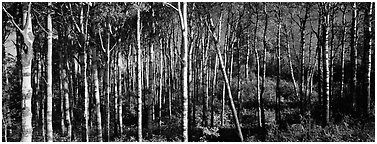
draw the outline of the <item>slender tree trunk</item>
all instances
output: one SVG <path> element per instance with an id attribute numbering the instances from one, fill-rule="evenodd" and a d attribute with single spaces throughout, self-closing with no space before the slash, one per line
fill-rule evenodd
<path id="1" fill-rule="evenodd" d="M 225 112 L 225 105 L 226 97 L 225 99 L 226 91 L 226 85 L 227 84 L 223 83 L 223 90 L 221 104 L 221 126 L 224 126 L 225 122 L 224 120 Z M 224 51 L 225 70 L 226 68 L 227 57 L 228 39 L 228 31 L 230 31 L 229 26 L 230 28 L 230 24 L 228 22 L 226 32 L 225 34 Z M 213 86 L 213 93 L 212 97 L 215 97 L 215 87 L 216 83 L 215 82 L 218 66 L 218 62 L 219 60 L 218 55 L 216 55 L 215 66 L 215 70 Z M 221 40 L 221 34 L 221 30 L 219 30 L 223 27 L 219 27 L 218 36 L 218 38 L 220 42 Z M 227 21 L 229 21 L 229 17 L 228 15 Z M 218 21 L 221 23 L 222 25 L 222 21 Z"/>
<path id="2" fill-rule="evenodd" d="M 257 47 L 256 46 L 258 40 L 257 39 L 257 34 L 259 18 L 259 14 L 257 12 L 256 16 L 256 20 L 254 32 L 254 43 L 253 43 L 255 58 L 256 58 L 256 62 L 257 76 L 256 74 L 257 82 L 257 113 L 258 123 L 258 127 L 262 127 L 262 123 L 261 106 L 260 87 L 260 59 Z"/>
<path id="3" fill-rule="evenodd" d="M 183 83 L 182 87 L 183 103 L 183 142 L 188 142 L 188 96 L 188 61 L 188 34 L 187 15 L 187 3 L 185 2 L 183 2 L 183 10 L 182 10 L 180 15 L 182 15 L 181 21 L 182 29 L 183 45 L 182 60 L 182 79 Z M 179 9 L 180 11 L 180 5 L 178 5 Z"/>
<path id="4" fill-rule="evenodd" d="M 48 38 L 47 36 L 48 41 L 47 58 L 47 112 L 46 110 L 47 116 L 47 139 L 48 142 L 52 142 L 53 141 L 53 137 L 52 118 L 52 76 L 52 21 L 51 14 L 52 12 L 50 11 L 47 16 Z M 48 6 L 51 7 L 51 2 L 50 3 L 49 1 Z"/>
<path id="5" fill-rule="evenodd" d="M 88 70 L 88 65 L 87 61 L 88 57 L 87 46 L 89 45 L 87 29 L 88 21 L 88 17 L 89 13 L 90 5 L 87 5 L 87 18 L 84 24 L 84 21 L 83 23 L 84 15 L 84 9 L 82 4 L 80 15 L 81 32 L 82 32 L 84 38 L 83 53 L 83 62 L 84 66 L 83 70 L 84 86 L 84 109 L 85 127 L 85 141 L 88 142 L 89 142 L 89 100 L 89 90 L 87 70 Z"/>
<path id="6" fill-rule="evenodd" d="M 118 108 L 117 106 L 118 112 L 118 118 L 119 128 L 118 128 L 120 133 L 119 133 L 121 137 L 123 133 L 123 98 L 125 94 L 122 93 L 122 91 L 124 88 L 122 89 L 122 73 L 121 66 L 122 62 L 121 64 L 122 57 L 121 52 L 118 52 L 118 81 L 119 85 L 118 83 L 119 89 L 118 87 L 119 92 L 118 101 Z M 127 85 L 123 85 L 125 88 L 129 88 L 125 86 Z"/>
<path id="7" fill-rule="evenodd" d="M 304 18 L 300 19 L 300 43 L 301 59 L 300 64 L 301 68 L 300 75 L 300 88 L 301 106 L 301 113 L 303 113 L 305 108 L 306 98 L 304 94 L 304 90 L 305 76 L 305 54 L 304 56 L 305 50 L 305 36 L 306 30 L 305 32 L 306 27 L 306 23 L 308 16 L 308 9 L 306 4 L 303 4 L 304 8 L 305 6 L 305 11 Z"/>
<path id="8" fill-rule="evenodd" d="M 116 122 L 113 122 L 114 131 L 114 135 L 117 136 L 118 136 L 119 129 L 118 125 L 119 123 L 118 117 L 119 119 L 118 113 L 119 115 L 118 109 L 119 105 L 118 98 L 119 100 L 119 95 L 121 95 L 121 77 L 118 75 L 122 74 L 120 72 L 119 56 L 120 58 L 120 51 L 116 51 L 114 55 L 114 63 L 113 68 L 114 66 L 114 72 L 113 81 L 115 82 L 114 85 L 114 112 L 115 110 L 114 117 L 114 121 Z"/>
<path id="9" fill-rule="evenodd" d="M 330 61 L 329 54 L 329 31 L 330 27 L 329 26 L 330 21 L 329 10 L 329 5 L 327 2 L 324 7 L 325 13 L 323 16 L 325 20 L 323 28 L 324 43 L 323 52 L 323 67 L 324 79 L 323 83 L 324 89 L 324 104 L 325 109 L 324 114 L 325 114 L 324 119 L 324 125 L 326 126 L 329 122 L 330 118 L 329 101 L 329 86 L 330 88 L 329 81 L 330 81 L 329 74 L 329 59 Z"/>
<path id="10" fill-rule="evenodd" d="M 69 66 L 67 61 L 65 60 L 63 60 L 63 63 L 66 63 L 66 67 L 63 67 L 62 72 L 63 83 L 64 99 L 64 105 L 65 119 L 67 126 L 67 140 L 70 141 L 72 136 L 72 129 L 71 120 L 70 111 L 69 94 L 69 82 L 68 84 L 69 79 L 67 70 L 68 66 Z"/>
<path id="11" fill-rule="evenodd" d="M 296 82 L 295 76 L 294 75 L 294 71 L 292 61 L 291 51 L 290 46 L 288 41 L 287 44 L 287 49 L 289 64 L 291 76 L 295 92 L 296 97 L 299 98 L 299 93 L 298 86 Z M 294 50 L 294 34 L 292 30 L 292 28 L 290 31 L 292 43 L 293 48 Z"/>
<path id="12" fill-rule="evenodd" d="M 61 119 L 61 127 L 62 135 L 65 135 L 66 133 L 65 119 L 64 106 L 64 95 L 65 93 L 63 87 L 64 79 L 61 74 L 60 77 L 60 85 L 59 83 L 61 93 L 60 96 L 60 103 Z M 62 74 L 63 72 L 63 62 L 61 58 L 60 60 L 59 69 L 60 67 L 59 73 Z M 61 53 L 62 55 L 62 52 Z"/>
<path id="13" fill-rule="evenodd" d="M 234 122 L 235 122 L 238 134 L 239 137 L 241 142 L 243 141 L 243 137 L 240 125 L 237 114 L 237 110 L 236 110 L 232 95 L 230 85 L 228 78 L 226 74 L 225 66 L 223 61 L 220 49 L 220 45 L 218 40 L 213 32 L 213 26 L 212 25 L 210 29 L 211 31 L 213 40 L 214 39 L 216 46 L 216 51 L 219 58 L 221 70 L 222 70 L 222 73 L 225 80 L 226 88 L 227 86 L 228 96 L 230 101 L 230 105 L 231 107 L 234 120 Z"/>
<path id="14" fill-rule="evenodd" d="M 101 112 L 101 106 L 99 86 L 99 82 L 98 67 L 99 62 L 98 58 L 97 51 L 95 48 L 93 51 L 92 49 L 93 57 L 93 76 L 94 82 L 95 104 L 96 111 L 97 123 L 97 138 L 99 142 L 102 142 L 102 129 Z"/>
<path id="15" fill-rule="evenodd" d="M 106 77 L 106 101 L 107 99 L 106 108 L 107 114 L 106 118 L 107 118 L 106 134 L 107 138 L 107 142 L 111 141 L 110 140 L 110 97 L 111 89 L 110 74 L 111 76 L 110 67 L 110 63 L 111 61 L 110 56 L 111 52 L 110 51 L 110 33 L 111 32 L 107 31 L 107 38 L 108 36 L 107 45 L 106 49 L 107 47 L 106 54 L 107 54 L 106 61 L 106 65 L 107 67 L 106 72 L 107 70 Z M 111 26 L 108 22 L 108 27 L 110 31 Z"/>
<path id="16" fill-rule="evenodd" d="M 153 109 L 152 111 L 153 106 L 154 88 L 155 85 L 154 80 L 154 69 L 153 65 L 154 57 L 154 45 L 153 40 L 150 44 L 149 63 L 149 70 L 151 72 L 146 74 L 149 75 L 150 80 L 149 84 L 150 84 L 151 93 L 152 92 L 148 102 L 148 128 L 151 129 L 152 129 L 153 125 L 152 122 L 153 114 L 152 116 Z M 153 20 L 152 25 L 152 33 L 155 34 L 155 23 Z M 156 10 L 152 9 L 152 18 L 156 17 L 155 16 L 155 11 Z"/>
<path id="17" fill-rule="evenodd" d="M 87 60 L 87 53 L 86 46 L 84 46 L 84 105 L 85 111 L 84 109 L 85 125 L 85 141 L 88 142 L 89 142 L 89 110 L 89 91 L 87 71 L 88 67 Z"/>
<path id="18" fill-rule="evenodd" d="M 352 93 L 352 109 L 355 113 L 356 109 L 356 105 L 357 87 L 357 50 L 356 46 L 357 42 L 357 15 L 358 17 L 357 8 L 357 4 L 355 1 L 353 5 L 352 15 L 352 19 L 351 35 L 350 33 L 351 39 L 350 45 L 351 53 L 351 60 L 352 74 L 352 78 L 351 83 L 350 90 Z"/>
<path id="19" fill-rule="evenodd" d="M 237 62 L 238 68 L 237 85 L 237 95 L 238 105 L 238 109 L 237 113 L 239 118 L 239 121 L 242 122 L 242 102 L 241 91 L 240 87 L 241 83 L 240 76 L 241 78 L 241 60 L 240 55 L 241 57 L 240 50 L 240 40 L 237 40 L 237 51 L 238 55 Z"/>
<path id="20" fill-rule="evenodd" d="M 263 96 L 265 88 L 266 74 L 266 70 L 267 52 L 267 38 L 266 36 L 268 24 L 268 17 L 267 8 L 267 4 L 265 4 L 264 7 L 265 22 L 264 28 L 263 41 L 263 67 L 262 80 L 262 84 L 260 96 L 261 117 L 262 122 L 262 126 L 264 129 L 265 125 L 264 106 L 263 100 Z"/>
<path id="21" fill-rule="evenodd" d="M 331 26 L 330 29 L 331 35 L 331 39 L 329 41 L 330 48 L 329 57 L 330 61 L 329 59 L 329 80 L 330 78 L 329 83 L 330 87 L 329 88 L 329 93 L 330 101 L 333 101 L 334 98 L 333 93 L 334 89 L 333 82 L 334 64 L 334 57 L 336 57 L 332 55 L 334 55 L 334 15 L 335 11 L 333 8 L 331 11 L 330 17 L 330 21 L 329 26 Z M 329 35 L 330 37 L 330 34 Z"/>
<path id="22" fill-rule="evenodd" d="M 205 86 L 206 84 L 205 91 L 205 95 L 203 101 L 203 124 L 206 128 L 208 126 L 207 113 L 208 108 L 209 92 L 209 63 L 208 52 L 210 43 L 209 34 L 208 35 L 206 44 L 204 44 L 205 37 L 203 35 L 203 40 L 202 38 L 203 44 L 203 51 L 205 51 L 203 56 L 204 62 L 204 70 L 203 74 L 205 73 L 206 80 L 205 81 Z M 214 75 L 216 75 L 215 73 Z M 216 69 L 216 66 L 215 67 Z"/>
<path id="23" fill-rule="evenodd" d="M 342 7 L 343 14 L 342 15 L 342 19 L 343 31 L 342 38 L 341 55 L 341 80 L 340 97 L 340 101 L 341 99 L 340 103 L 342 103 L 344 96 L 344 87 L 345 77 L 344 68 L 345 64 L 344 62 L 345 46 L 345 38 L 347 33 L 346 30 L 346 9 L 347 9 L 345 4 L 343 4 Z"/>
<path id="24" fill-rule="evenodd" d="M 138 141 L 141 142 L 143 141 L 142 130 L 142 60 L 141 55 L 142 57 L 141 42 L 141 23 L 140 8 L 138 8 L 137 11 L 137 83 L 138 105 Z M 140 2 L 139 5 L 140 7 Z"/>
<path id="25" fill-rule="evenodd" d="M 159 103 L 158 101 L 159 106 L 158 110 L 159 110 L 158 116 L 159 116 L 158 122 L 159 130 L 161 130 L 162 118 L 162 105 L 163 89 L 163 59 L 164 61 L 163 56 L 163 48 L 162 41 L 164 40 L 160 39 L 160 73 L 159 90 Z"/>
<path id="26" fill-rule="evenodd" d="M 364 86 L 365 90 L 365 97 L 366 95 L 365 101 L 364 114 L 368 116 L 370 113 L 371 89 L 370 91 L 371 85 L 371 61 L 372 61 L 371 57 L 372 41 L 373 41 L 371 37 L 372 35 L 372 31 L 373 11 L 373 7 L 374 3 L 370 2 L 368 3 L 366 3 L 365 13 L 364 24 L 364 32 L 365 36 L 364 43 L 364 49 L 365 49 L 364 53 L 365 69 L 366 74 L 365 75 L 365 82 Z"/>
<path id="27" fill-rule="evenodd" d="M 249 70 L 250 52 L 251 51 L 250 48 L 250 43 L 249 38 L 250 40 L 249 35 L 251 34 L 248 34 L 247 44 L 246 49 L 247 53 L 246 57 L 245 70 L 245 84 L 249 79 Z"/>
<path id="28" fill-rule="evenodd" d="M 46 102 L 45 97 L 43 94 L 43 97 L 41 101 L 41 119 L 40 119 L 42 123 L 42 132 L 43 142 L 46 142 L 46 126 L 45 111 L 45 100 Z"/>
<path id="29" fill-rule="evenodd" d="M 322 43 L 322 17 L 318 18 L 317 33 L 316 35 L 317 39 L 317 58 L 318 80 L 317 84 L 318 90 L 318 99 L 319 105 L 322 105 L 322 87 L 323 89 L 322 84 L 323 79 L 322 76 L 322 67 L 321 63 L 322 49 L 323 44 Z M 321 14 L 321 10 L 319 8 L 318 12 L 320 16 Z M 293 37 L 292 35 L 292 39 L 293 41 Z"/>
<path id="30" fill-rule="evenodd" d="M 281 40 L 280 36 L 281 26 L 280 10 L 279 8 L 278 16 L 279 14 L 278 23 L 278 27 L 277 44 L 277 58 L 278 70 L 277 74 L 276 91 L 276 108 L 275 112 L 276 116 L 276 121 L 279 125 L 280 119 L 280 86 L 280 80 L 281 66 L 280 62 L 281 58 L 281 54 L 280 50 L 281 44 L 280 46 Z"/>

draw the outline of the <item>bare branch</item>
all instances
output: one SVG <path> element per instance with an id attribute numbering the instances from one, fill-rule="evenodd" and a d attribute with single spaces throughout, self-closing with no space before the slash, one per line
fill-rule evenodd
<path id="1" fill-rule="evenodd" d="M 77 30 L 81 33 L 82 33 L 82 32 L 75 19 L 72 12 L 73 11 L 71 5 L 71 3 L 69 3 L 70 14 L 71 16 L 75 26 Z"/>
<path id="2" fill-rule="evenodd" d="M 101 30 L 99 30 L 98 34 L 99 34 L 101 45 L 101 49 L 102 47 L 103 52 L 107 52 L 106 51 L 104 47 L 102 38 L 101 34 Z"/>
<path id="3" fill-rule="evenodd" d="M 112 47 L 109 52 L 110 52 L 114 49 L 118 42 L 116 42 Z"/>
<path id="4" fill-rule="evenodd" d="M 4 11 L 11 20 L 11 21 L 16 28 L 22 33 L 23 30 L 16 24 L 12 15 L 3 7 L 2 7 Z"/>
<path id="5" fill-rule="evenodd" d="M 46 33 L 48 33 L 48 31 L 42 26 L 37 17 L 34 19 L 36 19 L 38 24 L 42 30 L 43 31 Z"/>
<path id="6" fill-rule="evenodd" d="M 178 12 L 179 12 L 178 8 L 177 8 L 171 4 L 167 2 L 162 2 L 172 8 Z"/>

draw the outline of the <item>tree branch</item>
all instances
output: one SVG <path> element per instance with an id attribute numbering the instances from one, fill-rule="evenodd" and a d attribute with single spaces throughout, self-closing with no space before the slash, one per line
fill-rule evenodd
<path id="1" fill-rule="evenodd" d="M 11 20 L 11 21 L 16 28 L 22 33 L 23 30 L 16 24 L 12 15 L 3 7 L 2 8 L 7 15 Z"/>
<path id="2" fill-rule="evenodd" d="M 82 33 L 82 32 L 75 19 L 73 15 L 72 10 L 71 3 L 69 3 L 70 14 L 74 23 L 75 26 L 77 30 L 81 33 Z"/>
<path id="3" fill-rule="evenodd" d="M 38 26 L 39 25 L 43 32 L 44 31 L 45 33 L 49 33 L 48 32 L 40 23 L 37 17 L 35 18 L 37 21 Z"/>
<path id="4" fill-rule="evenodd" d="M 171 4 L 167 2 L 162 2 L 172 8 L 178 12 L 180 11 L 176 8 L 176 7 Z"/>
<path id="5" fill-rule="evenodd" d="M 99 30 L 98 34 L 99 34 L 101 45 L 101 49 L 102 47 L 103 52 L 107 52 L 106 51 L 104 47 L 102 38 L 101 34 L 101 30 Z"/>
<path id="6" fill-rule="evenodd" d="M 110 52 L 114 49 L 118 42 L 116 42 L 112 47 L 109 52 Z"/>

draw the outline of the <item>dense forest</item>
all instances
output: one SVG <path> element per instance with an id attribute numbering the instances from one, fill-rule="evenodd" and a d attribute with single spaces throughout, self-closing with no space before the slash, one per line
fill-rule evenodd
<path id="1" fill-rule="evenodd" d="M 268 141 L 272 142 L 291 141 L 375 141 L 375 26 L 375 2 L 336 3 L 332 2 L 301 3 L 287 2 L 264 3 L 220 2 L 197 3 L 191 2 L 7 2 L 2 2 L 2 141 L 39 141 L 121 142 L 144 141 L 202 142 L 207 141 Z"/>

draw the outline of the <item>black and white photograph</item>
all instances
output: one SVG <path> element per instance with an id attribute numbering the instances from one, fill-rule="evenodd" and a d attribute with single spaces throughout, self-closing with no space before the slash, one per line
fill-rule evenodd
<path id="1" fill-rule="evenodd" d="M 345 2 L 321 1 L 315 2 L 298 2 L 280 1 L 273 2 L 233 1 L 118 1 L 114 2 L 86 1 L 64 1 L 18 2 L 2 2 L 2 33 L 1 66 L 2 72 L 1 87 L 1 142 L 375 142 L 375 89 L 375 1 Z"/>

